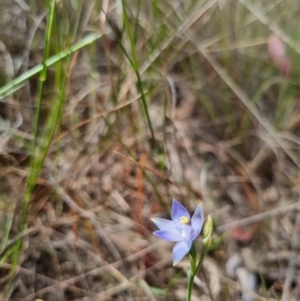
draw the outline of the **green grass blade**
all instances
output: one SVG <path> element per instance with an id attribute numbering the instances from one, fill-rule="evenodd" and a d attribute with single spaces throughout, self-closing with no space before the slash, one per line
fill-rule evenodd
<path id="1" fill-rule="evenodd" d="M 40 115 L 42 100 L 43 96 L 44 84 L 47 78 L 47 73 L 48 67 L 45 62 L 49 56 L 50 46 L 51 35 L 53 26 L 54 17 L 56 4 L 56 0 L 52 0 L 51 2 L 50 0 L 48 15 L 48 20 L 46 30 L 45 45 L 43 58 L 42 69 L 39 79 L 38 96 L 37 106 L 35 114 L 34 131 L 34 138 L 32 146 L 32 151 L 34 151 L 35 150 L 38 133 L 38 127 L 39 123 Z"/>
<path id="2" fill-rule="evenodd" d="M 90 33 L 85 37 L 77 43 L 71 46 L 66 50 L 59 53 L 47 59 L 44 63 L 48 68 L 53 65 L 62 60 L 81 49 L 93 43 L 97 40 L 101 38 L 102 34 L 98 33 Z M 0 100 L 18 90 L 22 85 L 25 81 L 40 73 L 43 69 L 43 64 L 39 64 L 34 67 L 13 80 L 4 86 L 0 88 Z"/>
<path id="3" fill-rule="evenodd" d="M 129 20 L 124 0 L 122 0 L 122 4 L 124 20 L 125 29 L 127 33 L 129 39 L 131 50 L 132 56 L 132 60 L 130 60 L 130 62 L 136 74 L 137 78 L 137 84 L 139 91 L 141 95 L 142 102 L 146 117 L 149 128 L 150 129 L 152 146 L 155 148 L 156 143 L 155 138 L 154 132 L 149 114 L 146 100 L 145 95 L 143 89 L 142 81 L 140 76 L 139 67 L 135 46 L 134 40 L 131 32 Z"/>

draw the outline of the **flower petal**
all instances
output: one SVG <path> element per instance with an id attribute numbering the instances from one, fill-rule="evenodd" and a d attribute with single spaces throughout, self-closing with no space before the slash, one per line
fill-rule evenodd
<path id="1" fill-rule="evenodd" d="M 151 218 L 151 219 L 160 230 L 172 231 L 176 231 L 177 230 L 175 225 L 173 221 L 161 218 Z"/>
<path id="2" fill-rule="evenodd" d="M 198 236 L 200 234 L 203 224 L 204 220 L 204 216 L 203 212 L 202 205 L 198 205 L 192 217 L 191 222 L 192 227 L 196 233 L 199 233 L 195 236 Z"/>
<path id="3" fill-rule="evenodd" d="M 186 208 L 180 204 L 177 200 L 173 199 L 172 208 L 172 219 L 175 223 L 179 223 L 180 221 L 180 217 L 186 216 L 189 220 L 190 219 L 190 215 Z"/>
<path id="4" fill-rule="evenodd" d="M 189 241 L 193 241 L 199 236 L 201 228 L 200 230 L 192 230 L 189 235 L 189 236 L 185 239 Z"/>
<path id="5" fill-rule="evenodd" d="M 157 230 L 158 231 L 153 232 L 154 235 L 162 239 L 167 241 L 171 241 L 176 242 L 181 241 L 184 239 L 179 231 L 173 231 Z"/>
<path id="6" fill-rule="evenodd" d="M 176 243 L 176 244 L 173 249 L 173 265 L 175 265 L 188 253 L 191 248 L 192 244 L 192 241 L 183 241 Z"/>

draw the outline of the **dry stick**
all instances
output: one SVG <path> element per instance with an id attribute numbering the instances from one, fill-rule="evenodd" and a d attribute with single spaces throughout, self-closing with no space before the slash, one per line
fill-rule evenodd
<path id="1" fill-rule="evenodd" d="M 283 206 L 272 210 L 254 215 L 251 216 L 243 219 L 228 223 L 224 225 L 217 227 L 217 231 L 222 232 L 224 232 L 230 229 L 235 228 L 241 226 L 246 226 L 257 222 L 262 221 L 265 219 L 288 213 L 288 212 L 296 210 L 300 210 L 300 201 L 286 206 Z"/>
<path id="2" fill-rule="evenodd" d="M 69 130 L 60 134 L 59 136 L 54 139 L 53 140 L 52 144 L 54 144 L 73 131 L 95 120 L 102 118 L 111 113 L 119 110 L 129 105 L 138 100 L 141 96 L 142 95 L 138 94 L 132 99 L 127 102 L 123 103 L 122 103 L 109 110 L 105 112 L 98 113 L 93 116 L 92 117 L 85 120 L 79 122 L 75 125 Z"/>
<path id="3" fill-rule="evenodd" d="M 146 170 L 152 173 L 163 180 L 167 181 L 168 183 L 175 184 L 175 182 L 171 179 L 158 171 L 145 165 L 139 163 L 133 159 L 126 156 L 117 151 L 115 151 L 116 154 L 122 157 L 131 163 L 144 170 Z"/>
<path id="4" fill-rule="evenodd" d="M 149 301 L 156 301 L 156 299 L 153 292 L 152 291 L 148 283 L 143 279 L 139 279 L 139 285 L 141 288 L 145 293 Z"/>
<path id="5" fill-rule="evenodd" d="M 264 162 L 268 160 L 274 152 L 274 151 L 268 144 L 264 144 L 260 149 L 253 159 L 250 163 L 248 163 L 249 168 L 254 172 L 258 170 L 258 169 L 262 164 Z"/>

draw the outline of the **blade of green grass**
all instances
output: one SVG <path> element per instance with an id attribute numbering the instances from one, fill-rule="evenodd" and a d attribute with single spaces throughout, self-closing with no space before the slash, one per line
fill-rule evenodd
<path id="1" fill-rule="evenodd" d="M 14 215 L 14 211 L 16 210 L 13 210 L 7 214 L 6 219 L 5 225 L 4 234 L 1 241 L 0 249 L 0 253 L 2 253 L 6 246 L 8 241 L 10 232 L 12 227 Z"/>
<path id="2" fill-rule="evenodd" d="M 141 95 L 142 102 L 146 117 L 149 128 L 150 129 L 152 146 L 155 148 L 156 144 L 154 133 L 154 132 L 149 114 L 146 100 L 144 92 L 141 78 L 139 70 L 139 67 L 135 45 L 131 30 L 128 16 L 124 0 L 122 0 L 122 5 L 124 20 L 125 29 L 127 33 L 130 44 L 132 56 L 132 60 L 130 60 L 130 62 L 137 77 L 137 84 L 139 91 Z"/>
<path id="3" fill-rule="evenodd" d="M 93 43 L 102 37 L 102 34 L 98 33 L 90 33 L 79 41 L 79 42 L 71 46 L 67 49 L 47 59 L 44 64 L 39 64 L 8 83 L 4 86 L 0 88 L 0 100 L 7 96 L 13 93 L 22 87 L 22 85 L 25 81 L 38 74 L 43 70 L 43 66 L 46 65 L 48 68 L 53 65 L 66 58 L 72 54 L 85 47 Z"/>
<path id="4" fill-rule="evenodd" d="M 45 63 L 48 57 L 49 57 L 50 45 L 51 36 L 53 25 L 55 9 L 56 5 L 56 1 L 52 0 L 49 5 L 48 18 L 46 30 L 45 43 L 45 45 L 43 57 L 42 69 L 40 73 L 39 80 L 38 95 L 37 106 L 35 114 L 34 131 L 34 138 L 32 146 L 32 151 L 34 152 L 36 145 L 37 138 L 38 134 L 38 127 L 39 123 L 40 115 L 42 100 L 43 96 L 44 84 L 47 78 L 47 73 L 48 67 Z"/>

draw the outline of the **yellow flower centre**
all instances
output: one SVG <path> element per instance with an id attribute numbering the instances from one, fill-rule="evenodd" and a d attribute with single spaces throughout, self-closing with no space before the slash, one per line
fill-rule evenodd
<path id="1" fill-rule="evenodd" d="M 190 223 L 190 219 L 187 217 L 186 216 L 182 216 L 181 218 L 180 216 L 180 222 L 183 224 L 189 224 Z"/>

